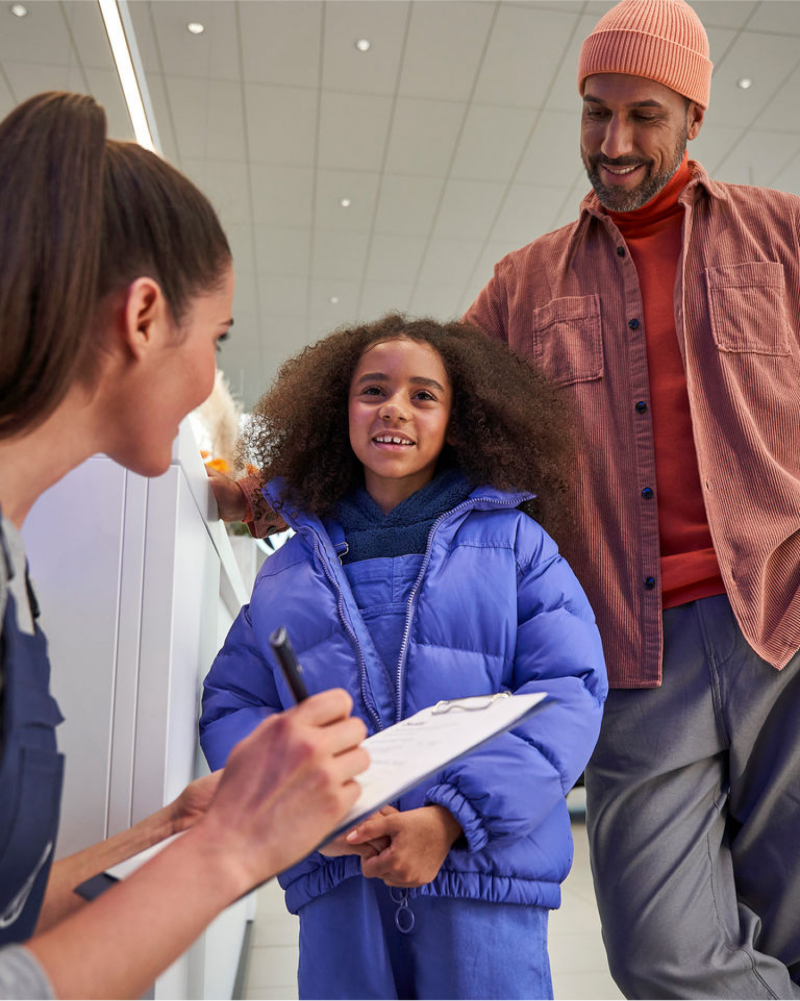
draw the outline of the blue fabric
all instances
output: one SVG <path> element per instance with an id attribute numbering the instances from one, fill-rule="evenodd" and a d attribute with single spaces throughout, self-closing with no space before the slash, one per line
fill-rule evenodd
<path id="1" fill-rule="evenodd" d="M 552 989 L 547 946 L 548 912 L 545 908 L 431 897 L 417 898 L 404 907 L 401 903 L 404 891 L 388 888 L 379 880 L 350 879 L 300 909 L 300 953 L 298 984 L 300 999 L 426 998 L 431 999 L 552 999 Z M 404 928 L 414 925 L 406 934 L 397 928 L 396 916 Z"/>
<path id="2" fill-rule="evenodd" d="M 405 625 L 408 597 L 421 567 L 423 556 L 418 554 L 388 558 L 363 560 L 345 566 L 344 570 L 354 598 L 372 638 L 379 657 L 393 680 L 396 676 Z"/>
<path id="3" fill-rule="evenodd" d="M 466 499 L 472 491 L 461 471 L 451 469 L 438 474 L 432 482 L 414 493 L 385 514 L 364 488 L 340 500 L 334 517 L 343 528 L 349 549 L 342 559 L 343 564 L 379 557 L 394 557 L 424 553 L 429 532 L 436 519 Z"/>
<path id="4" fill-rule="evenodd" d="M 63 773 L 63 756 L 57 752 L 55 729 L 63 718 L 49 690 L 50 668 L 44 635 L 37 627 L 35 635 L 24 634 L 17 626 L 15 599 L 9 592 L 0 641 L 4 681 L 2 705 L 4 720 L 0 767 L 0 915 L 0 946 L 24 941 L 31 937 L 35 928 L 55 851 Z"/>
<path id="5" fill-rule="evenodd" d="M 549 692 L 553 706 L 443 770 L 434 780 L 407 793 L 397 804 L 402 811 L 433 802 L 445 806 L 457 819 L 466 835 L 448 855 L 436 879 L 413 892 L 413 896 L 441 896 L 558 907 L 561 886 L 573 859 L 566 794 L 585 766 L 597 737 L 607 686 L 600 639 L 590 607 L 580 586 L 545 530 L 516 508 L 527 497 L 482 487 L 434 523 L 407 607 L 407 642 L 395 678 L 384 665 L 325 530 L 318 519 L 282 509 L 298 533 L 266 562 L 257 579 L 250 604 L 241 610 L 205 681 L 200 741 L 212 769 L 223 765 L 232 747 L 266 717 L 293 702 L 271 654 L 267 638 L 274 629 L 285 624 L 296 647 L 310 692 L 341 686 L 353 696 L 354 710 L 373 732 L 440 700 L 501 691 Z M 280 877 L 292 911 L 361 871 L 357 855 L 328 859 L 314 852 Z M 265 488 L 273 503 L 280 497 L 280 482 Z"/>

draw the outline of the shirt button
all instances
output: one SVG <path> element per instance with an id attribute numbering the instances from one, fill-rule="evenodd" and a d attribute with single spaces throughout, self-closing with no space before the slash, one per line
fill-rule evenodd
<path id="1" fill-rule="evenodd" d="M 653 497 L 654 491 L 649 487 L 645 487 L 641 492 L 643 499 L 650 499 Z"/>
<path id="2" fill-rule="evenodd" d="M 628 325 L 631 330 L 635 330 L 639 328 L 640 323 L 639 319 L 633 317 L 628 323 Z"/>
<path id="3" fill-rule="evenodd" d="M 617 255 L 621 258 L 625 256 L 626 252 L 625 248 L 621 246 L 617 246 L 616 251 Z"/>
<path id="4" fill-rule="evenodd" d="M 644 581 L 644 585 L 646 589 L 651 590 L 655 588 L 656 582 L 655 578 L 649 575 Z"/>
<path id="5" fill-rule="evenodd" d="M 647 403 L 644 401 L 639 401 L 635 404 L 635 408 L 638 413 L 645 413 L 647 410 Z"/>

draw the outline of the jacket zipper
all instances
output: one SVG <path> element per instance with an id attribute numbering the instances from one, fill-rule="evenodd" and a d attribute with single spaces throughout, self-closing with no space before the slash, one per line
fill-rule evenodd
<path id="1" fill-rule="evenodd" d="M 432 549 L 434 534 L 445 520 L 460 513 L 462 509 L 474 508 L 476 503 L 488 504 L 498 507 L 517 507 L 520 502 L 519 495 L 506 501 L 501 501 L 490 498 L 469 498 L 456 507 L 440 516 L 431 527 L 421 567 L 408 598 L 405 625 L 398 662 L 395 703 L 395 723 L 399 723 L 402 719 L 404 697 L 405 663 L 407 652 L 407 645 L 414 612 L 414 602 L 419 588 L 426 572 Z"/>

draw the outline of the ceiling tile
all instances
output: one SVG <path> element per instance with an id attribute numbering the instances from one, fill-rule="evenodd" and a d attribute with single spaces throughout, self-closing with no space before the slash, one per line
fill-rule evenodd
<path id="1" fill-rule="evenodd" d="M 689 143 L 689 157 L 702 163 L 712 177 L 716 174 L 718 164 L 722 162 L 738 142 L 743 131 L 742 127 L 726 126 L 714 126 L 712 117 L 708 115 L 698 137 Z"/>
<path id="2" fill-rule="evenodd" d="M 331 170 L 320 169 L 316 173 L 315 223 L 319 228 L 344 232 L 369 232 L 371 229 L 380 176 L 378 172 Z M 349 198 L 351 203 L 347 208 L 340 204 L 342 198 Z"/>
<path id="3" fill-rule="evenodd" d="M 410 282 L 402 283 L 375 281 L 371 281 L 365 285 L 361 299 L 361 314 L 367 317 L 377 319 L 389 312 L 403 312 L 407 311 L 414 286 Z"/>
<path id="4" fill-rule="evenodd" d="M 439 283 L 450 285 L 459 285 L 463 289 L 471 275 L 484 243 L 480 241 L 461 240 L 437 238 L 430 241 L 420 275 L 420 283 L 428 284 Z"/>
<path id="5" fill-rule="evenodd" d="M 316 230 L 312 255 L 312 278 L 349 279 L 360 282 L 363 274 L 370 234 L 362 233 L 322 231 Z"/>
<path id="6" fill-rule="evenodd" d="M 509 108 L 473 104 L 468 113 L 450 176 L 456 178 L 506 181 L 516 167 L 537 116 L 537 112 L 531 109 Z"/>
<path id="7" fill-rule="evenodd" d="M 560 66 L 556 69 L 551 90 L 546 103 L 547 110 L 568 112 L 573 118 L 576 135 L 581 106 L 581 100 L 577 86 L 577 70 L 579 55 L 584 39 L 592 32 L 600 15 L 590 14 L 576 17 L 571 38 L 566 47 Z"/>
<path id="8" fill-rule="evenodd" d="M 361 0 L 339 0 L 326 6 L 323 64 L 323 86 L 328 89 L 373 94 L 394 94 L 401 53 L 410 6 L 407 0 L 383 0 L 379 3 L 365 3 Z M 373 46 L 365 53 L 355 48 L 355 41 L 367 38 Z"/>
<path id="9" fill-rule="evenodd" d="M 760 5 L 756 0 L 692 0 L 691 5 L 700 18 L 707 30 L 712 26 L 738 29 L 744 26 L 754 9 Z"/>
<path id="10" fill-rule="evenodd" d="M 323 167 L 353 170 L 379 170 L 382 164 L 387 136 L 392 98 L 376 95 L 323 92 L 320 113 L 319 147 L 318 164 Z"/>
<path id="11" fill-rule="evenodd" d="M 62 4 L 63 15 L 68 24 L 72 42 L 77 52 L 78 58 L 85 68 L 103 69 L 114 71 L 114 61 L 98 3 L 67 2 Z"/>
<path id="12" fill-rule="evenodd" d="M 198 161 L 183 159 L 184 169 L 194 178 L 202 177 L 202 181 L 196 181 L 219 214 L 224 226 L 236 224 L 248 224 L 252 219 L 247 176 L 247 165 L 243 162 L 210 160 Z"/>
<path id="13" fill-rule="evenodd" d="M 367 280 L 373 280 L 400 283 L 414 282 L 428 241 L 422 237 L 380 234 L 375 234 L 372 241 L 366 274 Z"/>
<path id="14" fill-rule="evenodd" d="M 104 108 L 106 112 L 108 126 L 108 137 L 122 141 L 135 141 L 135 134 L 130 119 L 118 75 L 114 69 L 108 69 L 88 67 L 85 71 L 91 93 Z"/>
<path id="15" fill-rule="evenodd" d="M 232 252 L 235 272 L 237 276 L 241 273 L 255 273 L 257 269 L 253 248 L 253 227 L 249 225 L 233 224 L 228 223 L 223 225 Z"/>
<path id="16" fill-rule="evenodd" d="M 409 307 L 409 311 L 412 315 L 420 317 L 429 316 L 439 320 L 451 320 L 459 317 L 459 305 L 464 285 L 446 285 L 439 283 L 419 283 L 416 288 Z"/>
<path id="17" fill-rule="evenodd" d="M 800 35 L 800 3 L 783 0 L 764 0 L 764 2 L 754 5 L 754 13 L 747 25 L 748 30 L 757 31 L 772 32 L 783 35 L 791 34 L 796 36 Z"/>
<path id="18" fill-rule="evenodd" d="M 282 363 L 301 349 L 306 342 L 306 318 L 286 316 L 267 312 L 263 317 L 262 326 L 264 337 L 264 351 L 265 373 L 271 379 L 277 369 L 278 363 Z M 265 392 L 268 387 L 266 381 L 261 392 Z M 270 358 L 274 360 L 270 371 Z"/>
<path id="19" fill-rule="evenodd" d="M 709 119 L 716 125 L 739 125 L 758 124 L 755 120 L 769 104 L 773 95 L 793 71 L 798 61 L 798 45 L 796 37 L 762 34 L 748 31 L 742 34 L 730 48 L 724 61 L 714 74 Z M 752 78 L 753 86 L 747 90 L 740 89 L 735 83 L 742 77 Z"/>
<path id="20" fill-rule="evenodd" d="M 540 107 L 543 103 L 549 86 L 567 45 L 579 9 L 576 4 L 576 14 L 556 11 L 506 6 L 500 7 L 474 96 L 477 102 L 524 107 Z"/>
<path id="21" fill-rule="evenodd" d="M 780 133 L 749 130 L 715 171 L 715 178 L 730 183 L 771 186 L 774 179 L 786 165 L 792 161 L 800 150 L 800 134 Z"/>
<path id="22" fill-rule="evenodd" d="M 163 77 L 155 73 L 146 73 L 146 83 L 150 96 L 162 153 L 166 159 L 177 167 L 181 167 L 181 160 L 176 141 L 171 108 L 165 86 Z"/>
<path id="23" fill-rule="evenodd" d="M 568 183 L 583 170 L 580 154 L 580 113 L 544 111 L 541 115 L 515 178 L 518 182 L 539 184 L 551 186 Z"/>
<path id="24" fill-rule="evenodd" d="M 206 79 L 202 81 L 179 77 L 166 76 L 166 86 L 181 157 L 194 158 L 211 157 L 222 160 L 246 160 L 241 87 L 237 82 Z"/>
<path id="25" fill-rule="evenodd" d="M 375 220 L 375 233 L 398 234 L 418 236 L 426 236 L 430 231 L 444 186 L 444 182 L 441 178 L 418 177 L 403 175 L 384 174 Z"/>
<path id="26" fill-rule="evenodd" d="M 461 0 L 426 0 L 426 3 L 413 3 L 410 28 L 402 70 L 399 91 L 403 96 L 460 101 L 467 100 L 473 88 L 495 12 L 495 5 Z"/>
<path id="27" fill-rule="evenodd" d="M 552 230 L 560 206 L 571 189 L 565 186 L 549 188 L 533 185 L 516 185 L 511 186 L 491 235 L 493 243 L 505 242 L 509 250 L 527 244 L 539 236 Z"/>
<path id="28" fill-rule="evenodd" d="M 241 79 L 236 14 L 236 5 L 225 0 L 158 0 L 149 5 L 161 59 L 161 65 L 171 75 L 237 81 Z M 189 32 L 186 26 L 191 20 L 204 24 L 204 32 L 196 35 Z M 152 61 L 152 54 L 148 50 L 147 58 Z M 132 7 L 140 6 L 133 2 Z"/>
<path id="29" fill-rule="evenodd" d="M 262 274 L 303 276 L 308 273 L 310 249 L 311 228 L 296 228 L 257 226 L 255 232 L 257 270 Z"/>
<path id="30" fill-rule="evenodd" d="M 466 104 L 408 98 L 398 98 L 393 122 L 386 167 L 387 172 L 443 177 L 447 174 L 467 108 Z"/>
<path id="31" fill-rule="evenodd" d="M 255 162 L 304 165 L 313 162 L 317 114 L 317 93 L 313 90 L 258 84 L 246 84 L 245 89 L 245 103 L 247 115 L 247 137 L 250 159 Z"/>
<path id="32" fill-rule="evenodd" d="M 251 175 L 253 206 L 253 220 L 256 225 L 275 226 L 307 227 L 312 224 L 312 204 L 314 180 L 313 170 L 309 167 L 302 168 L 274 165 L 254 164 L 251 168 Z"/>
<path id="33" fill-rule="evenodd" d="M 0 119 L 4 118 L 15 107 L 17 103 L 6 82 L 0 67 Z"/>
<path id="34" fill-rule="evenodd" d="M 800 128 L 800 119 L 794 111 L 800 89 L 800 67 L 797 67 L 778 91 L 762 107 L 753 125 L 759 129 L 798 132 Z"/>
<path id="35" fill-rule="evenodd" d="M 84 73 L 76 66 L 62 65 L 49 65 L 25 62 L 12 62 L 7 60 L 2 63 L 6 78 L 17 103 L 21 102 L 34 95 L 49 90 L 86 92 L 88 86 Z"/>
<path id="36" fill-rule="evenodd" d="M 800 154 L 790 162 L 777 174 L 771 179 L 770 186 L 780 190 L 800 195 Z"/>
<path id="37" fill-rule="evenodd" d="M 63 14 L 62 4 L 51 0 L 27 3 L 28 15 L 21 18 L 12 15 L 9 11 L 10 4 L 4 3 L 0 9 L 2 28 L 0 32 L 0 60 L 53 66 L 68 67 L 76 65 L 77 57 L 72 45 Z"/>
<path id="38" fill-rule="evenodd" d="M 435 237 L 482 241 L 486 238 L 494 222 L 506 187 L 505 183 L 476 181 L 450 180 L 445 189 L 434 232 Z"/>
<path id="39" fill-rule="evenodd" d="M 348 322 L 356 316 L 360 284 L 359 280 L 350 280 L 322 276 L 312 278 L 310 285 L 310 314 L 315 320 L 322 319 L 327 325 L 328 333 L 344 322 Z"/>
<path id="40" fill-rule="evenodd" d="M 316 0 L 301 2 L 294 0 L 272 0 L 272 2 L 246 2 L 238 4 L 244 77 L 246 81 L 316 88 L 319 84 L 321 35 L 323 16 L 322 4 Z"/>
<path id="41" fill-rule="evenodd" d="M 309 283 L 306 277 L 261 275 L 259 277 L 259 298 L 263 311 L 284 316 L 304 317 L 307 311 Z"/>

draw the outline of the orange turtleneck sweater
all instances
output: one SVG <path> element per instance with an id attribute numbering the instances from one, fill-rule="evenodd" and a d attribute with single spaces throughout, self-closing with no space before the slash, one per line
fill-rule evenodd
<path id="1" fill-rule="evenodd" d="M 686 156 L 670 182 L 647 204 L 634 212 L 608 212 L 624 238 L 638 274 L 642 294 L 654 440 L 662 583 L 662 608 L 667 608 L 725 592 L 708 525 L 698 471 L 685 373 L 675 327 L 673 298 L 682 240 L 683 209 L 677 199 L 690 177 Z"/>

